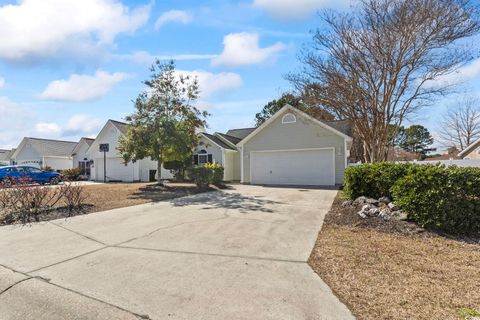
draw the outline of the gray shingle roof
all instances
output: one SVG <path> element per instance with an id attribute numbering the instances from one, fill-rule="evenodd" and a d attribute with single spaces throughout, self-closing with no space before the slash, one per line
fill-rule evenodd
<path id="1" fill-rule="evenodd" d="M 238 139 L 242 140 L 257 128 L 240 128 L 238 129 L 231 129 L 227 131 L 226 135 L 234 137 Z"/>
<path id="2" fill-rule="evenodd" d="M 0 161 L 9 161 L 10 159 L 10 157 L 14 150 L 10 150 L 0 149 Z"/>
<path id="3" fill-rule="evenodd" d="M 236 145 L 238 143 L 242 140 L 242 139 L 232 136 L 225 134 L 220 133 L 216 133 L 216 135 L 219 135 L 230 142 Z"/>
<path id="4" fill-rule="evenodd" d="M 331 121 L 325 122 L 326 124 L 335 129 L 341 132 L 350 137 L 352 137 L 352 128 L 350 122 L 347 120 L 338 120 L 336 121 Z"/>
<path id="5" fill-rule="evenodd" d="M 86 142 L 88 146 L 91 146 L 95 140 L 96 139 L 91 138 L 87 138 L 83 137 L 82 139 Z"/>
<path id="6" fill-rule="evenodd" d="M 235 150 L 237 149 L 233 148 L 217 137 L 215 136 L 204 132 L 204 133 L 201 134 L 203 135 L 218 145 L 225 149 Z"/>
<path id="7" fill-rule="evenodd" d="M 45 156 L 70 157 L 74 149 L 78 142 L 67 141 L 55 140 L 36 138 L 26 137 L 27 141 L 40 155 Z"/>
<path id="8" fill-rule="evenodd" d="M 125 135 L 128 131 L 128 126 L 130 126 L 126 123 L 110 119 L 109 121 L 111 121 L 115 127 L 120 130 L 121 133 Z"/>

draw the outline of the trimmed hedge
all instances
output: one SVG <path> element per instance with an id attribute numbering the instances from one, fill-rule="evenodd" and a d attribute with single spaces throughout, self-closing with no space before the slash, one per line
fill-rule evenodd
<path id="1" fill-rule="evenodd" d="M 375 198 L 387 196 L 408 213 L 409 218 L 424 227 L 433 228 L 456 234 L 480 235 L 480 168 L 446 167 L 442 165 L 430 165 L 383 163 L 367 164 L 346 169 L 345 188 L 346 195 L 353 199 L 362 195 Z"/>
<path id="2" fill-rule="evenodd" d="M 195 183 L 199 188 L 205 188 L 212 184 L 217 185 L 221 185 L 223 181 L 224 169 L 220 164 L 207 164 L 203 165 L 197 165 L 193 167 L 189 170 L 189 176 Z"/>

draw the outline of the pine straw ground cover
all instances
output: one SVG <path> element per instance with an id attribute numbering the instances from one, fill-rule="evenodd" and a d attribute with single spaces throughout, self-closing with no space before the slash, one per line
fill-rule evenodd
<path id="1" fill-rule="evenodd" d="M 377 218 L 363 219 L 357 216 L 355 208 L 341 207 L 343 200 L 340 192 L 326 218 L 309 261 L 310 265 L 348 307 L 358 319 L 480 319 L 480 287 L 480 244 L 468 243 L 444 237 L 417 227 L 412 223 L 401 221 L 384 221 Z"/>

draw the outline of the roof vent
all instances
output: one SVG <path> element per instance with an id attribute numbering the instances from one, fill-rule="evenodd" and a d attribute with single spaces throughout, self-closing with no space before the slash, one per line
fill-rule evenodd
<path id="1" fill-rule="evenodd" d="M 296 116 L 292 113 L 289 113 L 285 114 L 282 118 L 282 124 L 295 123 L 296 121 Z"/>

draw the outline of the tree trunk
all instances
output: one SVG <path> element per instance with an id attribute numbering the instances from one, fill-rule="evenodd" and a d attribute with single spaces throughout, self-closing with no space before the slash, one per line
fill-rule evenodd
<path id="1" fill-rule="evenodd" d="M 160 185 L 164 184 L 162 182 L 161 167 L 162 169 L 162 159 L 159 159 L 157 162 L 157 181 L 159 185 Z"/>

